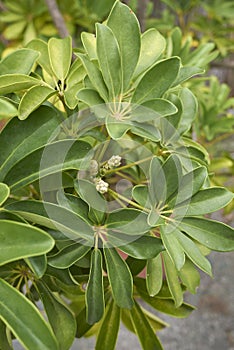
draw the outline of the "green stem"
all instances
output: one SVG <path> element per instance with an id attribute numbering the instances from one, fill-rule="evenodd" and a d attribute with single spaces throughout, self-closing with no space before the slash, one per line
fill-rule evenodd
<path id="1" fill-rule="evenodd" d="M 142 160 L 136 161 L 136 162 L 125 165 L 124 166 L 113 169 L 108 170 L 106 173 L 106 175 L 110 174 L 114 172 L 120 171 L 121 170 L 130 168 L 134 166 L 145 162 L 152 159 L 152 156 L 148 157 Z"/>

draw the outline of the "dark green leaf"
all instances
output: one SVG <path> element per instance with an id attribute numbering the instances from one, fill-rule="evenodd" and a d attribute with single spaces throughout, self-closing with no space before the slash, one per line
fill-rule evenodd
<path id="1" fill-rule="evenodd" d="M 63 269 L 67 268 L 71 266 L 76 262 L 84 257 L 92 247 L 81 244 L 75 243 L 73 244 L 68 246 L 63 249 L 62 248 L 59 252 L 54 255 L 49 257 L 48 262 L 48 264 L 54 267 L 59 269 Z"/>
<path id="2" fill-rule="evenodd" d="M 2 183 L 0 183 L 0 206 L 5 202 L 8 197 L 10 193 L 10 189 L 9 188 L 6 184 Z"/>
<path id="3" fill-rule="evenodd" d="M 151 297 L 157 295 L 160 290 L 162 286 L 163 277 L 163 273 L 162 260 L 161 255 L 157 255 L 156 257 L 147 261 L 147 265 L 146 284 L 147 290 L 149 294 Z"/>
<path id="4" fill-rule="evenodd" d="M 31 257 L 26 259 L 25 258 L 26 262 L 37 278 L 41 278 L 45 273 L 47 268 L 47 260 L 46 255 L 40 255 L 42 256 Z"/>

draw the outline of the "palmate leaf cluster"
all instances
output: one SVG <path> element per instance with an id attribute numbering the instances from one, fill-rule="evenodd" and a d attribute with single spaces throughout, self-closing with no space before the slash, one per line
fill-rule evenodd
<path id="1" fill-rule="evenodd" d="M 75 338 L 93 335 L 97 336 L 96 349 L 114 349 L 120 322 L 137 335 L 143 349 L 163 349 L 156 332 L 166 326 L 165 322 L 141 305 L 142 300 L 157 311 L 176 317 L 187 317 L 194 308 L 183 301 L 183 295 L 186 290 L 194 294 L 200 282 L 199 269 L 212 276 L 212 269 L 207 256 L 211 250 L 224 252 L 234 250 L 233 228 L 209 219 L 205 215 L 226 206 L 234 196 L 224 187 L 210 187 L 207 168 L 209 156 L 205 149 L 188 136 L 197 111 L 197 100 L 184 82 L 202 71 L 199 65 L 186 66 L 176 53 L 167 58 L 165 53 L 166 41 L 155 28 L 141 34 L 137 18 L 129 8 L 117 0 L 105 24 L 96 24 L 96 34 L 82 33 L 83 51 L 76 51 L 77 58 L 71 64 L 72 54 L 71 39 L 50 39 L 48 43 L 35 39 L 24 48 L 16 51 L 1 61 L 0 92 L 6 114 L 12 117 L 0 134 L 0 234 L 1 238 L 0 255 L 0 348 L 4 350 L 12 349 L 11 340 L 17 338 L 26 349 L 69 349 Z M 43 305 L 46 322 L 38 308 L 39 299 Z M 99 191 L 100 180 L 107 185 L 104 191 Z M 128 185 L 121 189 L 122 182 Z M 113 164 L 113 157 L 119 161 Z"/>

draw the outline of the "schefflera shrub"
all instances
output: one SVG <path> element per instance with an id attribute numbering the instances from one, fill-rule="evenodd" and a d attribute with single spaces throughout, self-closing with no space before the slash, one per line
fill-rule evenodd
<path id="1" fill-rule="evenodd" d="M 227 205 L 234 197 L 229 191 L 220 187 L 210 187 L 207 167 L 209 156 L 204 148 L 189 137 L 189 131 L 197 112 L 197 100 L 188 88 L 183 87 L 183 82 L 201 71 L 200 67 L 183 67 L 179 57 L 165 58 L 166 40 L 153 28 L 141 35 L 138 20 L 129 7 L 117 1 L 105 23 L 96 25 L 96 34 L 82 33 L 83 51 L 71 66 L 71 39 L 50 39 L 49 44 L 34 40 L 20 55 L 29 59 L 9 72 L 9 57 L 0 63 L 5 70 L 0 79 L 0 91 L 6 106 L 13 105 L 19 118 L 11 119 L 0 134 L 0 204 L 0 234 L 1 238 L 0 253 L 0 349 L 12 349 L 11 340 L 17 338 L 26 349 L 69 350 L 75 338 L 93 335 L 97 337 L 95 349 L 115 349 L 120 322 L 137 335 L 143 350 L 163 349 L 156 333 L 167 325 L 158 316 L 142 305 L 142 301 L 157 311 L 176 317 L 187 317 L 194 308 L 183 300 L 184 291 L 195 293 L 200 281 L 199 269 L 212 276 L 212 268 L 207 256 L 212 250 L 224 252 L 234 250 L 234 237 L 232 228 L 220 222 L 208 219 L 206 215 Z M 46 321 L 42 316 L 38 306 L 39 299 L 43 305 Z M 35 62 L 42 68 L 29 75 Z"/>

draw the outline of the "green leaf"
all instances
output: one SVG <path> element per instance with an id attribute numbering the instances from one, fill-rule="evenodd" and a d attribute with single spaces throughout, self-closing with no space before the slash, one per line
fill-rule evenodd
<path id="1" fill-rule="evenodd" d="M 128 309 L 132 308 L 133 304 L 133 300 L 132 296 L 133 292 L 133 285 L 132 276 L 128 266 L 125 262 L 120 256 L 117 252 L 115 248 L 104 247 L 104 253 L 109 281 L 112 289 L 113 297 L 116 303 L 119 307 Z"/>
<path id="2" fill-rule="evenodd" d="M 22 90 L 28 89 L 33 86 L 36 85 L 44 85 L 46 84 L 42 81 L 38 79 L 36 79 L 30 76 L 22 74 L 5 74 L 7 75 L 0 76 L 0 95 L 4 95 Z"/>
<path id="3" fill-rule="evenodd" d="M 163 171 L 164 173 L 166 184 L 166 199 L 168 199 L 177 189 L 180 182 L 182 178 L 182 166 L 180 160 L 178 156 L 171 154 L 167 159 L 162 166 Z"/>
<path id="4" fill-rule="evenodd" d="M 5 324 L 4 324 L 1 319 L 0 322 L 0 349 L 3 350 L 11 350 L 13 349 L 11 345 L 9 343 L 8 338 L 7 340 L 6 328 Z"/>
<path id="5" fill-rule="evenodd" d="M 175 235 L 176 228 L 172 228 L 168 230 L 167 226 L 162 225 L 160 229 L 161 237 L 163 243 L 165 247 L 167 252 L 175 266 L 178 272 L 179 271 L 180 271 L 183 266 L 185 262 L 185 258 L 184 251 L 182 247 L 178 241 Z"/>
<path id="6" fill-rule="evenodd" d="M 110 28 L 105 25 L 101 24 L 96 24 L 97 48 L 97 52 L 98 60 L 102 75 L 109 92 L 109 97 L 111 102 L 120 92 L 121 90 L 121 65 L 119 49 L 117 41 L 113 33 Z"/>
<path id="7" fill-rule="evenodd" d="M 40 255 L 49 252 L 53 248 L 54 244 L 54 240 L 45 232 L 40 229 L 28 225 L 23 223 L 16 222 L 5 220 L 0 220 L 0 239 L 1 243 L 0 250 L 0 265 L 7 264 L 5 263 L 23 258 Z"/>
<path id="8" fill-rule="evenodd" d="M 27 47 L 34 50 L 39 52 L 40 54 L 40 55 L 37 60 L 38 64 L 49 74 L 52 75 L 52 69 L 50 63 L 49 55 L 48 50 L 48 45 L 45 41 L 38 39 L 34 39 L 27 44 Z"/>
<path id="9" fill-rule="evenodd" d="M 26 74 L 24 75 L 30 74 L 31 71 L 35 62 L 38 58 L 39 57 L 39 53 L 33 50 L 24 48 L 25 49 L 19 49 L 13 52 L 8 55 L 3 59 L 0 62 L 0 75 L 13 74 Z"/>
<path id="10" fill-rule="evenodd" d="M 92 226 L 88 224 L 77 215 L 73 212 L 57 205 L 51 203 L 29 200 L 27 201 L 21 201 L 12 203 L 7 206 L 8 210 L 18 214 L 27 220 L 38 224 L 54 230 L 59 230 L 67 237 L 75 240 L 76 239 L 83 238 L 89 242 L 89 244 L 93 245 L 93 238 L 94 232 Z"/>
<path id="11" fill-rule="evenodd" d="M 0 293 L 1 297 L 0 306 L 1 304 L 0 313 L 1 319 L 5 322 L 12 332 L 24 347 L 28 350 L 34 349 L 39 350 L 43 349 L 46 350 L 59 350 L 58 345 L 54 335 L 49 326 L 45 321 L 38 309 L 21 293 L 0 278 Z"/>
<path id="12" fill-rule="evenodd" d="M 155 333 L 156 332 L 157 334 L 157 331 L 164 329 L 164 328 L 169 326 L 169 324 L 168 324 L 152 313 L 147 310 L 141 306 L 141 308 L 142 310 L 149 322 Z"/>
<path id="13" fill-rule="evenodd" d="M 43 191 L 43 186 L 41 179 L 49 175 L 57 173 L 54 177 L 54 181 L 58 181 L 62 179 L 62 171 L 73 169 L 80 169 L 84 163 L 84 159 L 91 149 L 91 146 L 87 143 L 82 141 L 66 140 L 62 140 L 51 143 L 36 150 L 17 163 L 11 169 L 5 177 L 5 182 L 14 190 L 18 189 L 39 179 L 40 181 L 41 190 Z"/>
<path id="14" fill-rule="evenodd" d="M 102 318 L 104 311 L 105 306 L 104 305 L 104 288 L 103 283 L 102 260 L 102 256 L 101 251 L 95 248 L 92 253 L 91 258 L 91 266 L 89 278 L 86 293 L 87 318 L 88 324 L 93 324 L 97 322 Z"/>
<path id="15" fill-rule="evenodd" d="M 42 256 L 31 257 L 26 259 L 25 258 L 26 262 L 37 278 L 41 278 L 45 273 L 47 268 L 47 260 L 46 255 L 40 255 Z"/>
<path id="16" fill-rule="evenodd" d="M 46 144 L 52 133 L 54 132 L 61 122 L 60 116 L 56 110 L 46 106 L 42 106 L 25 120 L 24 123 L 16 118 L 12 119 L 5 127 L 0 134 L 0 162 L 1 166 L 0 173 L 0 179 L 3 180 L 7 173 L 16 163 L 41 146 Z"/>
<path id="17" fill-rule="evenodd" d="M 120 308 L 115 304 L 114 300 L 111 300 L 108 306 L 103 320 L 101 324 L 100 330 L 99 330 L 95 347 L 96 350 L 114 350 L 118 334 L 120 322 Z"/>
<path id="18" fill-rule="evenodd" d="M 57 91 L 48 86 L 33 86 L 24 94 L 20 102 L 19 107 L 19 118 L 20 120 L 24 120 L 45 101 L 55 94 L 57 94 Z"/>
<path id="19" fill-rule="evenodd" d="M 82 258 L 90 251 L 91 247 L 82 244 L 74 243 L 62 249 L 57 253 L 53 255 L 48 258 L 48 264 L 56 268 L 60 269 L 64 269 L 69 267 L 73 265 L 74 263 Z"/>
<path id="20" fill-rule="evenodd" d="M 86 32 L 82 32 L 81 35 L 81 37 L 82 43 L 88 55 L 90 60 L 97 60 L 96 43 L 96 38 L 94 34 Z"/>
<path id="21" fill-rule="evenodd" d="M 63 82 L 66 78 L 71 64 L 72 50 L 72 41 L 71 37 L 67 37 L 63 39 L 54 38 L 50 38 L 48 42 L 48 48 L 50 63 L 53 71 L 56 77 Z"/>
<path id="22" fill-rule="evenodd" d="M 215 221 L 201 218 L 184 218 L 182 222 L 181 222 L 179 226 L 181 230 L 186 232 L 190 236 L 201 243 L 205 246 L 213 250 L 220 251 L 232 251 L 234 248 L 234 231 L 231 227 L 220 222 Z"/>
<path id="23" fill-rule="evenodd" d="M 91 107 L 94 106 L 105 103 L 104 102 L 104 100 L 100 97 L 99 93 L 95 90 L 87 88 L 85 88 L 78 91 L 77 96 L 78 99 L 86 104 Z"/>
<path id="24" fill-rule="evenodd" d="M 176 57 L 173 57 L 162 61 L 158 63 L 146 72 L 143 76 L 136 88 L 133 95 L 132 99 L 132 103 L 142 104 L 143 102 L 157 98 L 161 98 L 163 95 L 170 87 L 176 78 L 179 70 L 180 64 L 180 59 Z"/>
<path id="25" fill-rule="evenodd" d="M 78 56 L 87 72 L 89 78 L 95 90 L 99 93 L 101 97 L 104 101 L 108 101 L 108 95 L 107 88 L 104 82 L 103 77 L 100 71 L 94 62 L 90 61 L 85 55 L 79 54 Z"/>
<path id="26" fill-rule="evenodd" d="M 197 115 L 198 109 L 198 105 L 196 97 L 193 94 L 189 89 L 185 88 L 183 88 L 180 93 L 179 96 L 180 99 L 182 104 L 183 110 L 182 114 L 180 119 L 179 130 L 180 133 L 184 133 L 190 130 L 192 123 L 196 117 Z"/>
<path id="27" fill-rule="evenodd" d="M 18 112 L 17 108 L 15 107 L 18 106 L 9 99 L 5 97 L 0 97 L 0 120 L 3 119 L 10 118 L 16 116 L 17 116 Z"/>
<path id="28" fill-rule="evenodd" d="M 122 87 L 122 92 L 127 90 L 131 81 L 132 77 L 139 59 L 141 43 L 140 30 L 139 23 L 135 15 L 128 6 L 118 1 L 116 1 L 112 9 L 107 21 L 107 25 L 112 31 L 118 43 L 121 61 Z M 98 44 L 98 38 L 97 41 Z"/>
<path id="29" fill-rule="evenodd" d="M 172 87 L 174 87 L 184 82 L 194 76 L 198 74 L 201 74 L 205 72 L 205 70 L 199 67 L 194 66 L 196 67 L 191 66 L 187 67 L 181 67 L 178 75 L 177 78 L 173 84 Z"/>
<path id="30" fill-rule="evenodd" d="M 156 29 L 152 28 L 142 34 L 141 43 L 141 48 L 139 60 L 136 69 L 133 76 L 137 77 L 155 64 L 157 60 L 161 55 L 165 49 L 166 45 L 166 43 L 165 39 Z"/>
<path id="31" fill-rule="evenodd" d="M 2 183 L 0 183 L 0 206 L 5 202 L 8 197 L 10 193 L 10 189 L 9 188 L 6 184 Z"/>
<path id="32" fill-rule="evenodd" d="M 169 289 L 171 293 L 175 303 L 175 305 L 177 308 L 182 305 L 183 301 L 183 294 L 180 282 L 179 283 L 178 275 L 177 271 L 170 257 L 167 253 L 168 252 L 164 252 L 163 255 L 163 259 L 165 271 Z"/>
<path id="33" fill-rule="evenodd" d="M 211 276 L 212 276 L 212 270 L 210 262 L 204 257 L 199 249 L 195 243 L 189 238 L 183 234 L 178 230 L 177 229 L 174 233 L 184 250 L 184 251 L 189 258 L 195 264 L 202 270 Z"/>
<path id="34" fill-rule="evenodd" d="M 194 195 L 189 201 L 179 204 L 176 208 L 174 214 L 178 216 L 181 208 L 187 207 L 186 216 L 193 216 L 202 215 L 213 212 L 222 208 L 232 201 L 233 197 L 233 194 L 225 188 L 217 187 L 210 188 L 201 190 Z M 182 210 L 182 211 L 184 215 L 184 210 Z"/>
<path id="35" fill-rule="evenodd" d="M 152 328 L 149 322 L 138 303 L 135 302 L 135 304 L 131 311 L 130 310 L 131 319 L 133 326 L 141 344 L 143 350 L 162 350 L 162 346 L 160 342 Z"/>
<path id="36" fill-rule="evenodd" d="M 138 116 L 135 116 L 135 112 L 134 115 L 134 120 L 137 121 L 141 122 L 146 121 L 156 120 L 160 117 L 168 116 L 169 115 L 174 114 L 177 112 L 177 108 L 174 104 L 169 101 L 165 99 L 160 98 L 156 98 L 145 102 L 140 105 L 139 112 L 140 112 Z M 140 107 L 142 106 L 146 108 L 144 108 Z"/>
<path id="37" fill-rule="evenodd" d="M 199 273 L 191 261 L 187 259 L 185 262 L 184 266 L 182 268 L 179 272 L 179 276 L 183 284 L 186 286 L 190 293 L 195 294 L 196 294 L 196 291 L 200 284 L 200 275 Z"/>
<path id="38" fill-rule="evenodd" d="M 69 350 L 74 340 L 76 331 L 76 323 L 75 318 L 71 311 L 65 306 L 63 302 L 58 299 L 49 289 L 44 283 L 37 282 L 37 287 L 39 290 L 46 313 L 49 321 L 57 340 L 59 345 L 59 349 L 64 350 Z"/>
<path id="39" fill-rule="evenodd" d="M 161 255 L 157 255 L 155 258 L 147 260 L 147 265 L 146 284 L 147 290 L 149 294 L 151 297 L 157 295 L 161 288 L 162 287 L 163 275 L 162 260 Z"/>

